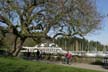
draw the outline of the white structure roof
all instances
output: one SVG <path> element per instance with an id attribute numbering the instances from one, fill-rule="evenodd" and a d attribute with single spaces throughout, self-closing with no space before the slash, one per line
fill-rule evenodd
<path id="1" fill-rule="evenodd" d="M 68 52 L 64 50 L 56 45 L 57 44 L 51 43 L 49 44 L 43 43 L 42 44 L 34 46 L 35 47 L 27 47 L 23 46 L 22 48 L 26 50 L 21 50 L 21 52 L 36 52 L 37 50 L 38 49 L 42 51 L 42 52 L 49 53 L 59 53 L 63 54 Z"/>

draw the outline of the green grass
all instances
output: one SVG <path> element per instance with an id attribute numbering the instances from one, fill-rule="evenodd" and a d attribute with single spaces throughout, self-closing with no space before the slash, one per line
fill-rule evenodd
<path id="1" fill-rule="evenodd" d="M 0 57 L 0 72 L 100 72 L 98 71 L 90 70 L 77 68 L 69 67 L 58 65 L 50 64 L 39 62 L 33 61 L 29 61 L 16 58 L 8 57 Z"/>

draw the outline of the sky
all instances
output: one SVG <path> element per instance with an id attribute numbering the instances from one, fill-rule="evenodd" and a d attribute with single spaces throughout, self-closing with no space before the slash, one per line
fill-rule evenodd
<path id="1" fill-rule="evenodd" d="M 99 41 L 101 44 L 108 45 L 108 16 L 106 17 L 103 19 L 102 18 L 101 25 L 102 25 L 102 29 L 97 31 L 94 33 L 88 34 L 86 37 L 86 39 L 95 41 Z M 108 15 L 108 0 L 96 0 L 96 4 L 97 10 L 98 10 L 100 14 L 104 15 Z"/>

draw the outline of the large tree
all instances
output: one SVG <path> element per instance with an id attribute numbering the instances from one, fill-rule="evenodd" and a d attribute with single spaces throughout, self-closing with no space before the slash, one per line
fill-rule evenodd
<path id="1" fill-rule="evenodd" d="M 14 41 L 14 45 L 11 52 L 12 52 L 12 54 L 16 56 L 19 52 L 23 45 L 23 44 L 28 37 L 34 38 L 32 39 L 39 42 L 40 42 L 42 38 L 48 39 L 51 38 L 53 39 L 59 35 L 66 36 L 74 36 L 78 35 L 82 36 L 99 28 L 100 16 L 96 9 L 95 2 L 95 0 L 0 0 L 0 24 L 4 25 L 2 26 L 6 25 L 7 29 L 7 33 L 10 33 L 14 35 L 15 36 Z"/>

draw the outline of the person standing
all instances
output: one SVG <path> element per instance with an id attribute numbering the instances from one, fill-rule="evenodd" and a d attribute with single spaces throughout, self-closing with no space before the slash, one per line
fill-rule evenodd
<path id="1" fill-rule="evenodd" d="M 70 60 L 72 59 L 72 54 L 68 51 L 65 55 L 65 60 L 67 64 L 70 64 Z"/>
<path id="2" fill-rule="evenodd" d="M 37 50 L 36 55 L 36 59 L 39 60 L 40 58 L 40 52 L 41 51 Z"/>

